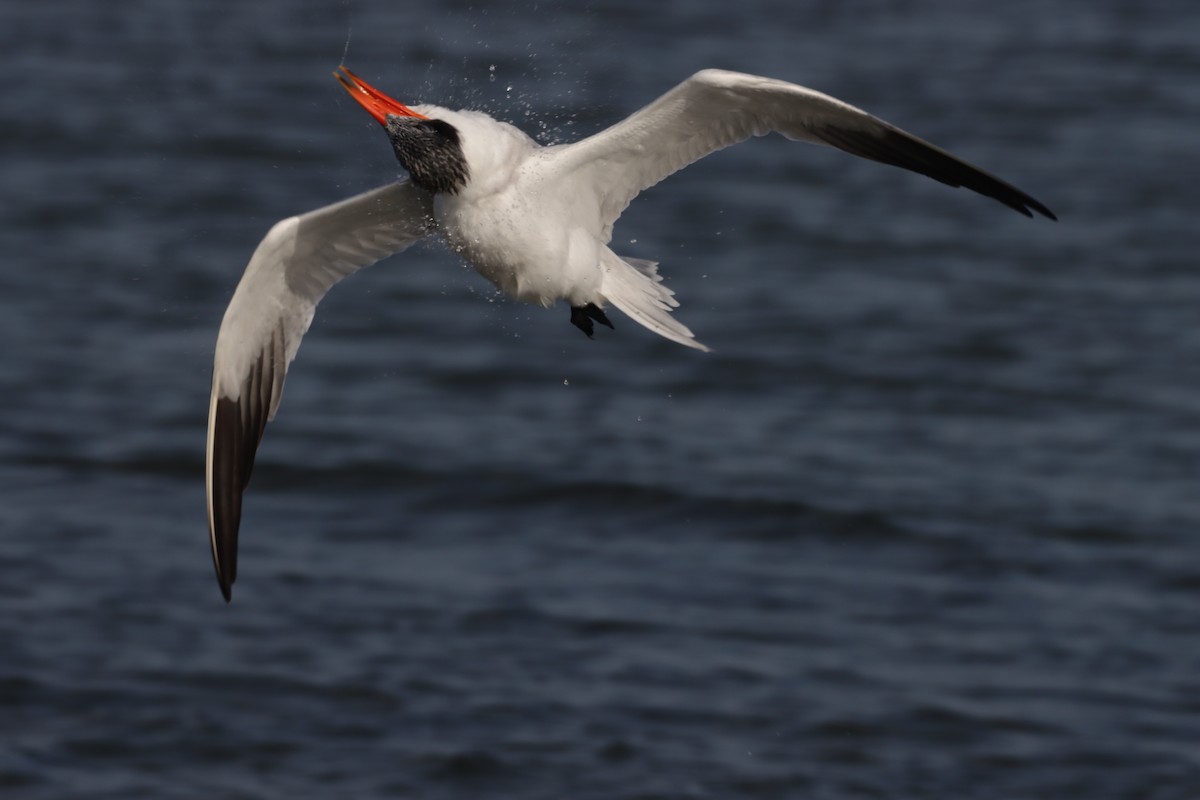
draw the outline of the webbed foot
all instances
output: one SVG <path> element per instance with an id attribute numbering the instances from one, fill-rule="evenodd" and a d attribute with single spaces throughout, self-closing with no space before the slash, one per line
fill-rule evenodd
<path id="1" fill-rule="evenodd" d="M 589 338 L 593 338 L 594 329 L 593 320 L 613 329 L 615 328 L 602 309 L 592 302 L 584 306 L 572 306 L 570 319 L 571 323 L 580 329 Z"/>

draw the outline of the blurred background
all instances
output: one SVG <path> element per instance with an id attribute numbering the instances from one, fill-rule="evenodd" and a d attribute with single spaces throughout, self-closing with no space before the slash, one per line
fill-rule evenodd
<path id="1" fill-rule="evenodd" d="M 364 0 L 293 3 L 57 0 L 3 5 L 0 204 L 0 482 L 0 793 L 7 798 L 383 797 L 416 798 L 1196 798 L 1200 793 L 1200 290 L 1196 132 L 1200 124 L 1200 5 L 1180 2 L 816 2 L 784 0 L 479 4 Z M 707 356 L 660 339 L 619 315 L 590 342 L 568 323 L 568 312 L 513 304 L 439 245 L 420 246 L 339 284 L 321 307 L 264 441 L 247 499 L 235 602 L 224 605 L 211 570 L 204 507 L 203 452 L 213 345 L 224 308 L 255 245 L 273 222 L 399 177 L 386 137 L 329 75 L 341 61 L 397 99 L 487 110 L 548 143 L 575 140 L 617 121 L 702 67 L 725 67 L 801 82 L 865 108 L 1009 180 L 1050 206 L 1062 221 L 1028 220 L 988 199 L 833 151 L 765 137 L 715 155 L 642 195 L 615 229 L 614 250 L 659 262 Z"/>

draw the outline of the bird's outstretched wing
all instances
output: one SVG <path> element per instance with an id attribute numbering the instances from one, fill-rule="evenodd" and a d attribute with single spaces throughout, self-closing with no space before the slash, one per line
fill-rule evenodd
<path id="1" fill-rule="evenodd" d="M 237 544 L 243 494 L 265 426 L 277 410 L 287 370 L 314 315 L 315 307 L 331 286 L 344 277 L 404 249 L 432 229 L 432 195 L 405 181 L 383 186 L 329 206 L 283 220 L 272 227 L 253 254 L 225 314 L 218 337 L 214 362 L 206 458 L 207 505 L 214 566 L 223 594 L 228 601 L 236 574 Z"/>
<path id="2" fill-rule="evenodd" d="M 852 154 L 920 173 L 952 186 L 961 186 L 993 198 L 1029 217 L 1035 211 L 1054 220 L 1054 215 L 1046 206 L 1013 186 L 912 135 L 861 110 L 822 93 L 783 81 L 740 73 L 709 69 L 699 72 L 620 123 L 577 143 L 547 149 L 547 172 L 555 175 L 582 174 L 587 178 L 571 185 L 596 185 L 608 240 L 614 222 L 638 193 L 707 154 L 754 136 L 777 132 L 791 139 L 831 146 Z"/>

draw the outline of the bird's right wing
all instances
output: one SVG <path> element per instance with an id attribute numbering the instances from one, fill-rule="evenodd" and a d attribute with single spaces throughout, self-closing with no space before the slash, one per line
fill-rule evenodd
<path id="1" fill-rule="evenodd" d="M 236 572 L 237 544 L 243 496 L 266 423 L 275 415 L 288 368 L 323 296 L 338 280 L 389 255 L 402 251 L 432 229 L 432 195 L 406 181 L 383 186 L 337 203 L 276 223 L 256 249 L 227 309 L 218 336 L 214 361 L 207 444 L 206 481 L 210 536 L 215 569 L 224 596 L 228 601 Z"/>
<path id="2" fill-rule="evenodd" d="M 791 139 L 835 147 L 851 154 L 918 172 L 950 185 L 965 187 L 997 200 L 1029 217 L 1032 210 L 1054 219 L 1047 207 L 1013 186 L 931 144 L 842 101 L 806 87 L 765 77 L 711 69 L 699 72 L 621 122 L 578 143 L 545 149 L 546 172 L 571 187 L 594 186 L 598 192 L 606 242 L 611 237 L 612 225 L 638 193 L 707 154 L 754 136 L 777 132 Z"/>

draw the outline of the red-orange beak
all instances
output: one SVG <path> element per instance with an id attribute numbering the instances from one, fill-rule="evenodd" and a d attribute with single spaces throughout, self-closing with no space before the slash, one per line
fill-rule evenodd
<path id="1" fill-rule="evenodd" d="M 349 94 L 360 104 L 382 125 L 387 126 L 387 115 L 416 117 L 422 119 L 429 118 L 414 111 L 371 86 L 353 73 L 343 65 L 338 68 L 341 72 L 335 71 L 333 74 Z"/>

